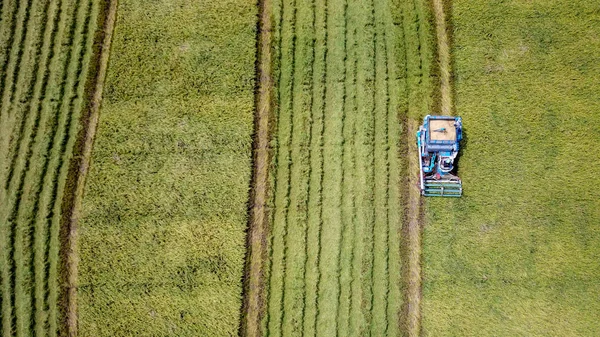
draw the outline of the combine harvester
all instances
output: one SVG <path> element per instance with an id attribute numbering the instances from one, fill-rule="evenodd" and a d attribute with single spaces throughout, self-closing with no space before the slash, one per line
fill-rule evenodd
<path id="1" fill-rule="evenodd" d="M 420 127 L 417 133 L 417 143 L 419 148 L 420 172 L 420 186 L 421 194 L 425 196 L 460 197 L 462 194 L 462 183 L 460 178 L 452 173 L 454 169 L 454 161 L 458 154 L 460 141 L 462 138 L 462 120 L 460 117 L 444 116 L 435 116 L 427 115 L 424 119 L 424 123 Z"/>

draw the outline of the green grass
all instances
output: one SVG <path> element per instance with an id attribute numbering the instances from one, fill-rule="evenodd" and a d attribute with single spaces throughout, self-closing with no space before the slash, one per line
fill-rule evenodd
<path id="1" fill-rule="evenodd" d="M 430 336 L 516 336 L 597 336 L 600 331 L 596 313 L 600 310 L 599 294 L 600 223 L 598 163 L 592 159 L 599 141 L 600 78 L 600 22 L 597 6 L 585 1 L 498 2 L 461 0 L 453 3 L 452 12 L 454 65 L 457 114 L 463 117 L 467 139 L 459 163 L 459 175 L 463 178 L 464 196 L 458 200 L 427 200 L 427 222 L 424 234 L 424 334 Z"/>
<path id="2" fill-rule="evenodd" d="M 274 4 L 277 105 L 272 147 L 273 159 L 271 176 L 272 206 L 267 312 L 264 322 L 265 334 L 269 336 L 331 335 L 350 336 L 374 335 L 397 336 L 402 334 L 401 319 L 404 286 L 401 264 L 401 229 L 404 219 L 402 177 L 407 162 L 403 156 L 401 142 L 407 138 L 403 125 L 408 113 L 407 94 L 421 89 L 422 67 L 419 29 L 423 24 L 423 18 L 409 19 L 417 16 L 414 2 L 410 7 L 382 0 L 369 2 L 337 0 L 306 2 L 283 0 Z M 405 36 L 409 32 L 418 69 L 413 76 L 417 84 L 408 82 Z"/>
<path id="3" fill-rule="evenodd" d="M 256 2 L 238 0 L 207 2 L 174 1 L 165 2 L 120 1 L 103 104 L 83 205 L 83 217 L 80 230 L 79 307 L 79 336 L 231 336 L 237 334 L 240 314 L 251 161 L 251 146 L 253 130 L 256 20 Z"/>

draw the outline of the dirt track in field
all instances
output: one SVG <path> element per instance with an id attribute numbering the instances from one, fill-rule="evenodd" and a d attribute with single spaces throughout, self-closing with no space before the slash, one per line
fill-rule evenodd
<path id="1" fill-rule="evenodd" d="M 268 216 L 266 205 L 268 197 L 269 156 L 269 121 L 272 115 L 273 95 L 271 36 L 272 25 L 271 18 L 271 11 L 272 5 L 270 0 L 262 0 L 259 4 L 259 38 L 257 44 L 257 77 L 258 85 L 256 97 L 256 104 L 257 108 L 255 122 L 256 131 L 253 148 L 254 166 L 253 186 L 250 197 L 250 222 L 247 237 L 247 250 L 244 286 L 244 297 L 242 309 L 241 336 L 261 337 L 261 320 L 264 313 L 265 299 L 264 300 L 265 286 L 264 266 L 267 256 Z"/>

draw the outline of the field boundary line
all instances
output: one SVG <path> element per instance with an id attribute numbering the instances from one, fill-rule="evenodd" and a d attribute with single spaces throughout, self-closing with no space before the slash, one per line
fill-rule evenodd
<path id="1" fill-rule="evenodd" d="M 261 320 L 265 313 L 265 264 L 267 257 L 268 218 L 266 204 L 268 199 L 269 155 L 269 122 L 273 109 L 272 46 L 272 31 L 273 27 L 271 18 L 272 0 L 259 0 L 259 10 L 257 52 L 257 85 L 255 97 L 256 106 L 254 146 L 254 166 L 253 180 L 250 198 L 250 218 L 247 239 L 247 245 L 248 249 L 244 277 L 244 290 L 240 336 L 257 337 L 262 336 L 261 327 Z"/>
<path id="2" fill-rule="evenodd" d="M 440 79 L 441 109 L 441 115 L 452 115 L 453 107 L 453 101 L 451 81 L 451 71 L 450 50 L 450 46 L 443 0 L 433 0 L 433 6 L 435 19 L 436 29 L 437 44 Z"/>
<path id="3" fill-rule="evenodd" d="M 107 0 L 100 9 L 98 19 L 101 24 L 102 29 L 95 31 L 93 53 L 98 52 L 97 56 L 90 63 L 90 69 L 86 85 L 85 104 L 79 123 L 83 126 L 78 135 L 73 154 L 73 160 L 69 167 L 66 189 L 62 203 L 63 214 L 61 221 L 66 228 L 66 237 L 62 239 L 65 245 L 63 249 L 66 249 L 66 271 L 67 291 L 66 326 L 68 336 L 77 336 L 77 273 L 78 269 L 77 240 L 78 221 L 80 217 L 85 181 L 90 164 L 93 145 L 97 128 L 102 97 L 110 53 L 110 50 L 116 17 L 118 0 Z"/>

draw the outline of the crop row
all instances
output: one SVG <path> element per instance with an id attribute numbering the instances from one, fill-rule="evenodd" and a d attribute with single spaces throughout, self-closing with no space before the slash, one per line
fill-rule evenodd
<path id="1" fill-rule="evenodd" d="M 403 160 L 400 155 L 402 105 L 406 105 L 405 63 L 396 46 L 402 43 L 402 26 L 395 25 L 388 1 L 375 1 L 366 4 L 359 1 L 333 1 L 319 0 L 308 4 L 292 1 L 275 3 L 275 51 L 277 55 L 277 126 L 274 139 L 273 190 L 267 312 L 265 327 L 269 335 L 361 335 L 367 333 L 378 335 L 398 335 L 402 295 L 400 232 L 403 220 L 401 189 Z"/>
<path id="2" fill-rule="evenodd" d="M 4 164 L 0 167 L 1 197 L 0 215 L 2 250 L 0 265 L 2 280 L 2 335 L 28 336 L 34 331 L 36 335 L 56 335 L 59 329 L 60 263 L 59 259 L 61 222 L 61 206 L 67 171 L 75 137 L 79 128 L 79 120 L 94 34 L 99 7 L 99 1 L 33 0 L 28 2 L 19 2 L 14 20 L 3 21 L 2 33 L 13 36 L 10 48 L 0 51 L 5 54 L 6 66 L 3 70 L 3 94 L 1 127 L 3 132 L 1 157 Z"/>

